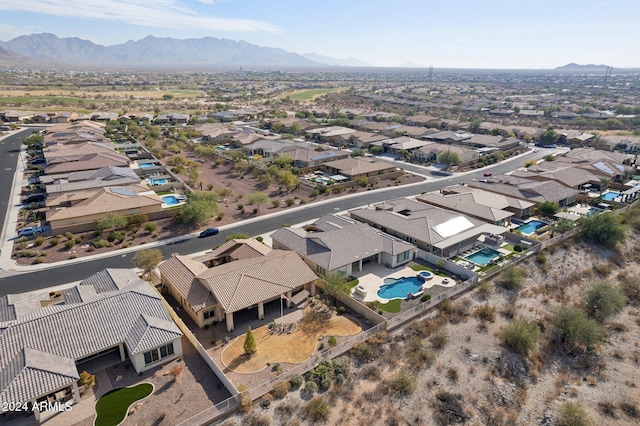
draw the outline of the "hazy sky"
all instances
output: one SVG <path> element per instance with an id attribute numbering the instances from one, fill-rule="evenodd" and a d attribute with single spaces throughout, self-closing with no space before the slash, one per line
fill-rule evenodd
<path id="1" fill-rule="evenodd" d="M 353 57 L 377 66 L 396 66 L 410 61 L 423 66 L 477 68 L 552 68 L 572 62 L 583 64 L 606 64 L 617 68 L 640 67 L 640 26 L 637 22 L 640 12 L 640 1 L 636 0 L 349 0 L 31 0 L 0 0 L 0 40 L 7 41 L 19 35 L 48 32 L 61 37 L 77 36 L 104 45 L 118 44 L 152 35 L 158 37 L 190 38 L 213 37 L 247 41 L 261 46 L 278 47 L 301 54 L 312 52 L 341 59 Z"/>

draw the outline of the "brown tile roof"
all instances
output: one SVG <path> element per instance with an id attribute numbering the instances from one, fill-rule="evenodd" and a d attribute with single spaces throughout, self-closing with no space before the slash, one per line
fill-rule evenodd
<path id="1" fill-rule="evenodd" d="M 158 266 L 162 277 L 167 279 L 181 296 L 182 296 L 193 309 L 197 311 L 217 303 L 212 293 L 199 281 L 195 279 L 197 275 L 207 270 L 207 268 L 204 264 L 186 256 L 174 255 L 172 257 Z"/>
<path id="2" fill-rule="evenodd" d="M 272 249 L 259 241 L 251 239 L 233 239 L 226 242 L 216 249 L 201 256 L 194 257 L 193 260 L 204 263 L 217 258 L 223 257 L 228 255 L 235 260 L 266 256 Z"/>

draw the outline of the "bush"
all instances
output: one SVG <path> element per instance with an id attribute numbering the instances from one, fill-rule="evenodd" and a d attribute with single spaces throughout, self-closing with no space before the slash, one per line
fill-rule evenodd
<path id="1" fill-rule="evenodd" d="M 518 318 L 513 321 L 503 329 L 502 334 L 504 343 L 507 347 L 516 352 L 525 355 L 532 350 L 533 350 L 540 336 L 541 332 L 538 326 L 534 323 L 525 318 Z"/>
<path id="2" fill-rule="evenodd" d="M 334 336 L 330 336 L 332 337 L 329 337 L 328 342 L 329 346 L 333 347 L 336 346 L 337 342 L 336 338 Z"/>
<path id="3" fill-rule="evenodd" d="M 54 237 L 49 240 L 50 247 L 51 245 L 52 247 L 58 245 L 59 241 L 59 239 L 58 237 Z"/>
<path id="4" fill-rule="evenodd" d="M 547 261 L 547 259 L 546 255 L 540 252 L 536 254 L 536 262 L 540 264 L 541 265 L 545 265 Z"/>
<path id="5" fill-rule="evenodd" d="M 474 311 L 474 315 L 480 319 L 485 321 L 494 322 L 495 320 L 495 316 L 496 308 L 488 303 L 478 306 Z"/>
<path id="6" fill-rule="evenodd" d="M 314 397 L 302 408 L 302 412 L 305 418 L 307 418 L 314 422 L 320 422 L 328 420 L 331 412 L 331 405 L 322 397 Z"/>
<path id="7" fill-rule="evenodd" d="M 318 385 L 313 381 L 307 381 L 305 384 L 304 389 L 307 393 L 312 394 L 316 393 L 318 390 Z"/>
<path id="8" fill-rule="evenodd" d="M 400 370 L 388 381 L 387 386 L 388 390 L 393 394 L 400 396 L 407 396 L 411 394 L 415 391 L 417 383 L 415 375 L 411 374 L 405 370 Z"/>
<path id="9" fill-rule="evenodd" d="M 520 244 L 515 244 L 514 247 L 514 252 L 518 252 L 518 253 L 523 251 L 524 249 L 522 245 Z"/>
<path id="10" fill-rule="evenodd" d="M 571 402 L 566 402 L 560 406 L 558 417 L 558 426 L 587 426 L 592 425 L 591 419 L 589 417 L 587 413 L 579 404 Z"/>
<path id="11" fill-rule="evenodd" d="M 626 235 L 627 227 L 621 223 L 621 218 L 613 212 L 605 212 L 597 215 L 586 215 L 581 218 L 580 222 L 582 226 L 582 236 L 585 240 L 608 247 L 613 247 L 619 243 L 623 243 L 626 239 Z"/>
<path id="12" fill-rule="evenodd" d="M 640 278 L 633 278 L 631 279 L 627 279 L 623 280 L 621 284 L 621 288 L 627 298 L 632 305 L 636 306 L 640 304 Z"/>
<path id="13" fill-rule="evenodd" d="M 298 374 L 299 375 L 295 375 L 290 379 L 291 387 L 295 389 L 299 388 L 302 384 L 303 384 L 304 380 L 303 376 Z"/>
<path id="14" fill-rule="evenodd" d="M 216 218 L 217 221 L 221 221 L 224 217 L 224 213 L 222 212 L 218 213 L 218 214 Z"/>
<path id="15" fill-rule="evenodd" d="M 575 307 L 563 305 L 551 320 L 556 337 L 566 346 L 570 347 L 580 345 L 586 347 L 587 349 L 591 348 L 601 341 L 604 337 L 604 331 L 600 325 L 594 320 L 590 319 L 583 311 Z"/>
<path id="16" fill-rule="evenodd" d="M 279 399 L 281 399 L 285 397 L 290 390 L 291 388 L 291 384 L 289 381 L 285 381 L 280 383 L 276 384 L 271 392 L 274 398 Z"/>
<path id="17" fill-rule="evenodd" d="M 95 239 L 92 243 L 92 244 L 96 249 L 100 248 L 104 248 L 109 247 L 110 244 L 109 241 L 108 241 L 104 239 Z"/>
<path id="18" fill-rule="evenodd" d="M 600 322 L 602 322 L 609 317 L 619 313 L 626 304 L 626 298 L 622 290 L 612 285 L 605 281 L 595 281 L 586 291 L 582 297 L 583 306 L 588 315 Z"/>
<path id="19" fill-rule="evenodd" d="M 147 233 L 152 233 L 156 231 L 157 229 L 157 224 L 154 222 L 149 222 L 144 225 L 144 228 Z"/>
<path id="20" fill-rule="evenodd" d="M 520 289 L 523 285 L 526 278 L 526 270 L 522 267 L 510 266 L 501 273 L 499 282 L 506 288 L 512 290 L 516 290 Z"/>
<path id="21" fill-rule="evenodd" d="M 425 293 L 421 296 L 420 301 L 422 302 L 426 302 L 430 300 L 432 296 L 429 294 L 427 293 Z"/>
<path id="22" fill-rule="evenodd" d="M 75 240 L 71 239 L 68 240 L 64 243 L 66 249 L 70 249 L 74 247 L 76 243 L 75 244 Z"/>
<path id="23" fill-rule="evenodd" d="M 74 238 L 73 233 L 69 232 L 66 232 L 65 234 L 65 238 L 68 240 L 73 240 Z"/>
<path id="24" fill-rule="evenodd" d="M 43 236 L 38 236 L 35 238 L 34 245 L 36 246 L 40 246 L 44 243 L 45 239 Z"/>
<path id="25" fill-rule="evenodd" d="M 124 231 L 118 231 L 111 233 L 107 238 L 108 242 L 113 242 L 117 241 L 119 242 L 123 241 L 126 237 L 126 232 Z"/>
<path id="26" fill-rule="evenodd" d="M 45 261 L 45 257 L 43 256 L 39 256 L 31 263 L 35 264 L 39 264 L 44 262 Z"/>

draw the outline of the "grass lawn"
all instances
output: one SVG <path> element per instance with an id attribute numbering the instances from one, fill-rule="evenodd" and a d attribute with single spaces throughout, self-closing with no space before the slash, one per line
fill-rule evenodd
<path id="1" fill-rule="evenodd" d="M 378 307 L 384 311 L 391 313 L 395 313 L 400 312 L 401 306 L 401 299 L 394 299 L 392 300 L 391 300 L 387 303 L 378 305 Z"/>
<path id="2" fill-rule="evenodd" d="M 344 88 L 330 88 L 328 89 L 313 89 L 298 91 L 293 93 L 289 95 L 291 100 L 299 100 L 306 101 L 311 100 L 322 95 L 338 91 Z"/>
<path id="3" fill-rule="evenodd" d="M 416 264 L 409 267 L 413 270 L 417 272 L 426 270 L 427 271 L 432 272 L 434 271 L 430 268 L 419 264 Z"/>
<path id="4" fill-rule="evenodd" d="M 257 346 L 257 353 L 248 358 L 244 353 L 244 346 L 245 335 L 239 336 L 222 352 L 222 360 L 227 367 L 238 373 L 250 373 L 262 370 L 268 363 L 273 364 L 279 362 L 294 363 L 298 364 L 303 362 L 311 356 L 316 348 L 319 336 L 347 336 L 356 334 L 361 331 L 361 327 L 351 320 L 343 316 L 333 316 L 330 319 L 325 329 L 317 333 L 307 334 L 298 328 L 290 334 L 273 334 L 269 329 L 267 324 L 253 331 L 254 338 Z"/>
<path id="5" fill-rule="evenodd" d="M 115 389 L 102 396 L 96 403 L 96 410 L 97 416 L 95 422 L 95 426 L 115 426 L 122 422 L 125 418 L 129 408 L 133 403 L 150 395 L 153 391 L 153 386 L 149 383 L 143 383 L 132 387 Z"/>

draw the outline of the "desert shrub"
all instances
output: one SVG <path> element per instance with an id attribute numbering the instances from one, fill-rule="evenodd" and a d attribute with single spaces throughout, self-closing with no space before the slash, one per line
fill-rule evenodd
<path id="1" fill-rule="evenodd" d="M 148 216 L 144 214 L 134 214 L 132 215 L 126 216 L 126 226 L 130 228 L 135 226 L 139 226 L 148 221 Z"/>
<path id="2" fill-rule="evenodd" d="M 373 365 L 368 365 L 361 370 L 362 377 L 368 380 L 380 380 L 382 377 L 382 373 L 381 369 L 377 366 Z"/>
<path id="3" fill-rule="evenodd" d="M 298 374 L 299 375 L 295 375 L 290 379 L 291 387 L 295 389 L 299 388 L 302 384 L 303 384 L 304 380 L 303 376 Z"/>
<path id="4" fill-rule="evenodd" d="M 621 222 L 621 218 L 613 212 L 606 212 L 596 215 L 585 215 L 580 220 L 582 227 L 582 237 L 587 241 L 608 247 L 613 247 L 619 243 L 623 243 L 626 239 L 626 235 L 627 227 Z"/>
<path id="5" fill-rule="evenodd" d="M 436 394 L 436 399 L 434 403 L 434 416 L 438 424 L 446 425 L 466 423 L 469 419 L 469 415 L 465 411 L 462 405 L 462 396 L 459 394 L 455 394 L 444 391 L 441 391 Z"/>
<path id="6" fill-rule="evenodd" d="M 627 298 L 630 304 L 637 306 L 640 304 L 640 278 L 634 278 L 622 280 L 621 284 L 621 288 L 623 292 Z"/>
<path id="7" fill-rule="evenodd" d="M 45 257 L 43 256 L 39 256 L 34 259 L 33 264 L 40 264 L 44 262 L 45 261 Z"/>
<path id="8" fill-rule="evenodd" d="M 331 412 L 331 405 L 322 397 L 315 397 L 309 401 L 302 409 L 303 416 L 314 422 L 319 422 L 328 420 Z"/>
<path id="9" fill-rule="evenodd" d="M 225 216 L 223 212 L 219 212 L 217 216 L 216 215 L 216 220 L 219 221 L 221 221 L 224 217 Z"/>
<path id="10" fill-rule="evenodd" d="M 632 402 L 621 402 L 619 405 L 621 410 L 628 416 L 632 418 L 639 418 L 640 416 L 640 411 L 638 408 L 636 403 Z"/>
<path id="11" fill-rule="evenodd" d="M 500 273 L 499 283 L 506 288 L 512 290 L 516 290 L 520 289 L 523 285 L 526 277 L 526 270 L 522 267 L 510 266 Z"/>
<path id="12" fill-rule="evenodd" d="M 320 390 L 324 392 L 330 389 L 332 383 L 331 379 L 327 377 L 328 378 L 323 378 L 320 382 L 319 386 Z"/>
<path id="13" fill-rule="evenodd" d="M 110 242 L 119 241 L 123 241 L 126 237 L 126 232 L 124 231 L 115 231 L 108 236 L 107 239 Z"/>
<path id="14" fill-rule="evenodd" d="M 611 402 L 607 400 L 603 400 L 603 401 L 598 402 L 597 406 L 599 411 L 603 414 L 608 416 L 612 418 L 617 418 L 616 411 L 616 406 Z"/>
<path id="15" fill-rule="evenodd" d="M 318 390 L 318 386 L 315 382 L 311 381 L 306 381 L 305 384 L 304 389 L 306 393 L 312 394 L 316 393 Z"/>
<path id="16" fill-rule="evenodd" d="M 69 232 L 66 232 L 65 234 L 65 238 L 68 240 L 70 240 L 74 239 L 73 233 Z"/>
<path id="17" fill-rule="evenodd" d="M 156 231 L 157 229 L 157 224 L 154 222 L 149 222 L 144 225 L 144 228 L 147 233 L 152 233 Z"/>
<path id="18" fill-rule="evenodd" d="M 253 412 L 243 417 L 242 426 L 271 426 L 271 419 L 267 415 Z"/>
<path id="19" fill-rule="evenodd" d="M 81 235 L 77 236 L 76 236 L 74 240 L 76 243 L 77 244 L 81 244 L 83 240 L 83 236 Z"/>
<path id="20" fill-rule="evenodd" d="M 426 302 L 430 300 L 431 300 L 432 296 L 429 294 L 428 293 L 424 293 L 420 298 L 421 303 L 422 302 Z"/>
<path id="21" fill-rule="evenodd" d="M 477 307 L 474 311 L 474 315 L 480 319 L 484 321 L 495 322 L 495 314 L 496 310 L 495 306 L 489 304 L 489 303 L 485 303 Z"/>
<path id="22" fill-rule="evenodd" d="M 442 330 L 435 332 L 429 339 L 432 346 L 435 350 L 439 350 L 443 348 L 444 348 L 449 341 L 449 334 Z"/>
<path id="23" fill-rule="evenodd" d="M 534 323 L 525 318 L 518 318 L 513 321 L 503 329 L 502 334 L 504 344 L 509 348 L 517 353 L 526 354 L 534 348 L 541 334 L 539 327 Z"/>
<path id="24" fill-rule="evenodd" d="M 587 413 L 579 404 L 571 402 L 564 402 L 560 407 L 558 415 L 558 426 L 589 426 L 593 424 Z"/>
<path id="25" fill-rule="evenodd" d="M 52 247 L 58 245 L 59 241 L 59 239 L 58 237 L 54 237 L 49 240 L 49 243 Z"/>
<path id="26" fill-rule="evenodd" d="M 491 292 L 493 289 L 493 285 L 488 281 L 482 281 L 477 287 L 478 295 L 484 300 L 485 300 L 490 296 Z"/>
<path id="27" fill-rule="evenodd" d="M 329 346 L 334 347 L 332 346 L 336 346 L 337 342 L 336 338 L 334 336 L 330 336 L 332 337 L 329 337 L 328 342 Z"/>
<path id="28" fill-rule="evenodd" d="M 266 393 L 268 394 L 263 395 L 260 400 L 260 405 L 265 408 L 268 408 L 271 404 L 274 398 L 272 394 L 270 393 Z"/>
<path id="29" fill-rule="evenodd" d="M 30 250 L 17 250 L 14 255 L 14 256 L 18 258 L 25 257 L 35 257 L 39 255 L 39 253 L 38 251 Z"/>
<path id="30" fill-rule="evenodd" d="M 536 255 L 536 262 L 540 264 L 541 265 L 545 265 L 547 261 L 547 258 L 545 254 L 540 252 L 539 251 Z"/>
<path id="31" fill-rule="evenodd" d="M 34 245 L 36 246 L 40 246 L 44 243 L 45 239 L 43 236 L 38 236 L 35 238 Z"/>
<path id="32" fill-rule="evenodd" d="M 109 241 L 104 239 L 95 239 L 92 243 L 92 245 L 96 248 L 102 248 L 109 247 Z"/>
<path id="33" fill-rule="evenodd" d="M 514 247 L 514 252 L 518 252 L 518 253 L 523 251 L 524 249 L 524 247 L 520 244 L 515 244 Z"/>
<path id="34" fill-rule="evenodd" d="M 239 399 L 239 403 L 238 410 L 243 413 L 249 413 L 251 410 L 253 406 L 253 402 L 251 397 L 245 393 L 241 393 L 238 397 Z"/>
<path id="35" fill-rule="evenodd" d="M 276 384 L 271 392 L 274 398 L 279 399 L 281 399 L 285 397 L 291 388 L 291 384 L 289 381 L 286 381 Z"/>
<path id="36" fill-rule="evenodd" d="M 582 301 L 583 307 L 589 316 L 601 322 L 614 315 L 620 312 L 626 303 L 626 298 L 622 290 L 605 281 L 596 281 L 589 286 L 582 296 Z"/>
<path id="37" fill-rule="evenodd" d="M 64 244 L 66 249 L 70 249 L 74 247 L 76 243 L 75 244 L 75 240 L 71 239 L 64 242 L 66 243 Z"/>
<path id="38" fill-rule="evenodd" d="M 450 367 L 447 371 L 446 376 L 447 374 L 447 378 L 454 382 L 457 382 L 459 378 L 459 373 L 457 368 L 455 367 Z"/>
<path id="39" fill-rule="evenodd" d="M 406 352 L 405 357 L 409 366 L 413 369 L 420 370 L 431 366 L 435 360 L 436 356 L 434 352 L 429 347 L 425 346 L 423 339 L 417 336 L 413 336 L 405 345 Z"/>
<path id="40" fill-rule="evenodd" d="M 404 370 L 399 370 L 393 377 L 386 381 L 385 386 L 389 393 L 394 394 L 398 396 L 407 396 L 411 394 L 415 391 L 417 385 L 416 376 Z"/>
<path id="41" fill-rule="evenodd" d="M 585 312 L 575 307 L 563 305 L 551 319 L 551 322 L 554 328 L 554 332 L 559 341 L 569 347 L 581 345 L 589 349 L 604 339 L 604 330 L 595 320 L 588 318 Z"/>
<path id="42" fill-rule="evenodd" d="M 88 388 L 94 386 L 96 377 L 86 371 L 82 371 L 80 374 L 80 385 L 85 386 Z"/>
<path id="43" fill-rule="evenodd" d="M 377 355 L 377 351 L 372 345 L 367 342 L 359 342 L 361 343 L 356 343 L 350 351 L 356 361 L 363 362 L 363 363 L 372 361 Z"/>

